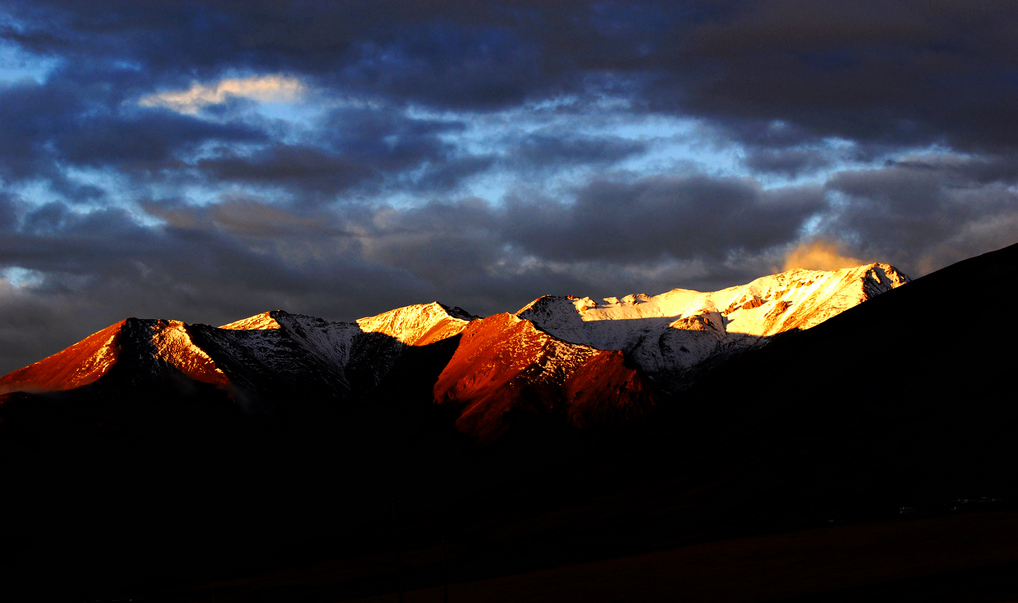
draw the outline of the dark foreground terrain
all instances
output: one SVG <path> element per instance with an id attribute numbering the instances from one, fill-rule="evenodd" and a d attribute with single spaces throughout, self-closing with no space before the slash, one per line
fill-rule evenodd
<path id="1" fill-rule="evenodd" d="M 420 575 L 423 583 L 406 583 L 402 599 L 408 603 L 455 601 L 690 601 L 694 602 L 763 601 L 798 603 L 856 601 L 953 601 L 989 602 L 1014 600 L 1017 595 L 1018 552 L 1013 538 L 1018 528 L 1018 514 L 1009 508 L 822 528 L 723 540 L 477 580 L 445 583 L 442 579 L 442 552 L 439 548 L 401 553 L 403 576 Z M 256 575 L 199 584 L 162 593 L 147 600 L 183 601 L 310 600 L 344 600 L 344 586 L 371 574 L 380 582 L 391 581 L 389 592 L 355 600 L 380 603 L 400 599 L 395 587 L 395 556 L 385 555 L 355 563 L 325 560 Z M 465 561 L 447 550 L 447 570 L 454 575 Z M 430 587 L 424 575 L 429 571 L 433 574 Z"/>

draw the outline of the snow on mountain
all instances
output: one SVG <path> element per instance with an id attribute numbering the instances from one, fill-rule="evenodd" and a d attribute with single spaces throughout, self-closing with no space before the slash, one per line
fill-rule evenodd
<path id="1" fill-rule="evenodd" d="M 276 329 L 280 328 L 279 323 L 272 317 L 273 312 L 269 311 L 223 325 L 219 327 L 220 329 L 235 330 L 257 330 Z"/>
<path id="2" fill-rule="evenodd" d="M 726 317 L 728 331 L 759 336 L 768 336 L 794 329 L 807 329 L 820 323 L 875 296 L 907 283 L 910 279 L 890 265 L 876 263 L 835 271 L 795 270 L 760 278 L 744 286 L 725 289 L 712 295 L 712 300 Z"/>
<path id="3" fill-rule="evenodd" d="M 324 365 L 341 370 L 349 363 L 354 339 L 361 331 L 355 323 L 331 322 L 318 318 L 305 315 L 290 314 L 282 311 L 273 311 L 272 317 L 284 332 Z"/>
<path id="4" fill-rule="evenodd" d="M 529 321 L 510 314 L 500 314 L 470 322 L 464 330 L 458 348 L 433 387 L 434 398 L 438 404 L 459 409 L 457 428 L 483 442 L 493 441 L 507 429 L 509 412 L 520 409 L 545 414 L 564 412 L 572 424 L 580 427 L 607 421 L 616 416 L 638 414 L 653 403 L 652 396 L 634 369 L 626 366 L 621 353 L 563 342 L 539 330 Z"/>
<path id="5" fill-rule="evenodd" d="M 274 310 L 230 323 L 219 328 L 202 326 L 198 337 L 202 346 L 219 364 L 237 388 L 237 392 L 250 409 L 254 401 L 274 397 L 285 391 L 301 391 L 303 396 L 317 396 L 333 400 L 345 399 L 354 388 L 349 375 L 349 366 L 355 353 L 357 338 L 364 335 L 355 323 L 331 322 L 315 317 Z"/>
<path id="6" fill-rule="evenodd" d="M 300 380 L 333 390 L 333 395 L 340 397 L 356 391 L 366 391 L 379 384 L 408 346 L 422 346 L 454 336 L 463 330 L 470 315 L 457 308 L 450 309 L 436 302 L 403 307 L 353 322 L 331 322 L 315 317 L 275 310 L 232 322 L 217 329 L 205 330 L 204 341 L 214 349 L 213 357 L 234 359 L 224 363 L 233 379 L 253 390 L 264 389 L 264 375 L 302 376 Z M 261 367 L 254 371 L 244 367 Z"/>
<path id="7" fill-rule="evenodd" d="M 281 390 L 299 385 L 331 383 L 338 380 L 329 368 L 316 361 L 289 333 L 277 326 L 259 329 L 231 329 L 217 328 L 206 325 L 192 325 L 193 337 L 207 354 L 216 361 L 242 398 L 247 399 L 249 394 Z M 336 386 L 341 389 L 346 385 L 341 382 Z"/>
<path id="8" fill-rule="evenodd" d="M 547 296 L 537 299 L 517 312 L 517 316 L 531 321 L 540 329 L 562 340 L 605 350 L 621 350 L 647 373 L 654 374 L 662 371 L 681 372 L 717 354 L 760 344 L 772 335 L 795 329 L 807 329 L 874 296 L 906 283 L 910 280 L 890 265 L 876 263 L 837 271 L 794 270 L 757 279 L 748 284 L 710 293 L 677 289 L 655 296 L 641 294 L 607 298 L 599 302 L 590 298 Z"/>
<path id="9" fill-rule="evenodd" d="M 434 302 L 398 308 L 375 316 L 362 318 L 354 323 L 328 322 L 317 318 L 276 311 L 269 314 L 276 324 L 304 349 L 326 366 L 330 367 L 343 383 L 352 390 L 364 391 L 378 385 L 409 346 L 422 346 L 457 335 L 466 327 L 469 315 L 458 309 L 451 309 Z"/>
<path id="10" fill-rule="evenodd" d="M 184 374 L 196 381 L 218 385 L 226 385 L 230 381 L 208 354 L 194 343 L 185 324 L 180 321 L 159 319 L 146 326 L 151 330 L 151 343 L 155 348 L 154 358 L 170 364 Z"/>
<path id="11" fill-rule="evenodd" d="M 413 305 L 393 310 L 371 317 L 362 318 L 357 321 L 358 326 L 365 332 L 373 332 L 386 334 L 408 345 L 418 346 L 433 343 L 456 335 L 462 332 L 472 317 L 460 308 L 449 308 L 437 302 L 426 304 Z"/>

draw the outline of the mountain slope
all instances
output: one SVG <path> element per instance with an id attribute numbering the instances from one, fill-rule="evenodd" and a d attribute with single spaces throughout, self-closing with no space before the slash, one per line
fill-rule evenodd
<path id="1" fill-rule="evenodd" d="M 110 326 L 53 355 L 30 365 L 7 374 L 0 379 L 0 393 L 16 391 L 59 391 L 76 388 L 93 382 L 105 374 L 116 361 L 119 351 L 119 335 L 125 320 Z"/>
<path id="2" fill-rule="evenodd" d="M 562 342 L 535 328 L 531 322 L 510 314 L 500 314 L 471 322 L 463 332 L 460 344 L 434 386 L 434 397 L 438 405 L 458 408 L 457 428 L 488 444 L 507 430 L 509 412 L 522 410 L 547 415 L 564 415 L 571 424 L 580 427 L 609 423 L 646 412 L 653 403 L 653 396 L 634 368 L 626 366 L 621 353 Z"/>
<path id="3" fill-rule="evenodd" d="M 413 305 L 389 311 L 376 316 L 358 319 L 357 324 L 364 332 L 381 333 L 390 336 L 407 345 L 420 346 L 440 341 L 456 335 L 463 331 L 469 321 L 475 317 L 458 308 L 450 308 L 436 302 L 428 304 Z"/>
<path id="4" fill-rule="evenodd" d="M 224 386 L 230 381 L 206 353 L 192 341 L 190 328 L 180 321 L 152 320 L 129 318 L 111 326 L 54 355 L 0 378 L 0 394 L 15 391 L 65 391 L 93 383 L 101 378 L 126 355 L 142 363 L 135 368 L 151 374 L 160 374 L 169 367 L 195 381 Z"/>

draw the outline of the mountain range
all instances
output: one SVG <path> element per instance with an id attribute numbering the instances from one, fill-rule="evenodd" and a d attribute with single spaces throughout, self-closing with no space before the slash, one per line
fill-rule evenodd
<path id="1" fill-rule="evenodd" d="M 409 306 L 344 324 L 275 310 L 218 327 L 161 319 L 126 319 L 32 365 L 0 377 L 0 394 L 76 391 L 86 386 L 103 391 L 111 386 L 120 390 L 140 381 L 187 389 L 212 386 L 248 413 L 271 415 L 288 411 L 278 401 L 296 391 L 315 403 L 341 405 L 368 398 L 387 378 L 406 350 L 455 339 L 453 352 L 432 388 L 436 405 L 460 409 L 456 427 L 483 442 L 492 442 L 507 429 L 502 416 L 523 404 L 546 414 L 564 413 L 576 427 L 614 422 L 646 412 L 660 396 L 691 386 L 699 368 L 765 343 L 776 334 L 807 329 L 853 306 L 908 282 L 908 278 L 889 265 L 872 264 L 832 272 L 796 270 L 758 279 L 746 285 L 708 293 L 677 289 L 653 297 L 643 294 L 600 300 L 545 295 L 516 312 L 480 318 L 438 303 Z"/>
<path id="2" fill-rule="evenodd" d="M 60 594 L 194 600 L 227 594 L 238 600 L 341 600 L 512 576 L 757 535 L 844 526 L 839 534 L 908 517 L 941 519 L 950 507 L 1002 512 L 1010 527 L 1009 503 L 1016 490 L 1012 360 L 1006 349 L 1016 327 L 1002 319 L 1018 272 L 1018 247 L 1008 247 L 911 281 L 888 264 L 871 264 L 833 272 L 794 270 L 709 294 L 685 290 L 602 299 L 544 296 L 513 313 L 481 317 L 438 303 L 410 306 L 345 324 L 275 310 L 218 327 L 167 320 L 127 319 L 0 379 L 0 446 L 9 493 L 3 501 L 0 562 L 19 585 L 55 570 L 73 578 Z M 1006 554 L 936 568 L 986 567 L 981 583 L 996 589 L 1018 562 L 1018 556 Z M 323 563 L 334 569 L 324 576 L 255 585 L 261 576 Z M 916 561 L 892 576 L 931 577 L 935 566 Z M 951 533 L 943 541 L 972 543 L 973 533 Z M 608 587 L 586 600 L 620 600 Z"/>

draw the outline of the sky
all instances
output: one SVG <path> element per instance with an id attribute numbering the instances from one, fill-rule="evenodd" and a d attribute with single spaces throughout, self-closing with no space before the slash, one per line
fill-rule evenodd
<path id="1" fill-rule="evenodd" d="M 0 0 L 0 374 L 34 362 L 130 315 L 218 325 L 274 308 L 346 321 L 415 303 L 438 301 L 481 315 L 516 310 L 543 294 L 601 297 L 682 289 L 716 290 L 790 267 L 834 268 L 846 263 L 889 262 L 913 278 L 1018 240 L 1018 11 L 1010 1 L 645 1 L 501 0 L 306 1 Z"/>

